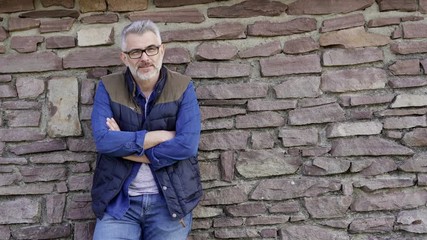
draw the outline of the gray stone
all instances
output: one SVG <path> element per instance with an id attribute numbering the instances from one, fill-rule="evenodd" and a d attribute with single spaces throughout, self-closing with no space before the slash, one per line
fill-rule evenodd
<path id="1" fill-rule="evenodd" d="M 43 181 L 45 182 L 57 180 L 66 180 L 67 170 L 64 166 L 47 165 L 47 166 L 21 166 L 20 165 L 19 170 L 23 178 L 22 181 L 25 182 L 32 182 Z"/>
<path id="2" fill-rule="evenodd" d="M 231 131 L 227 132 L 222 132 L 210 133 L 202 134 L 200 139 L 199 148 L 201 150 L 212 150 L 219 149 L 223 150 L 240 149 L 246 149 L 248 140 L 250 136 L 250 132 L 240 131 Z"/>
<path id="3" fill-rule="evenodd" d="M 381 216 L 379 217 L 374 217 L 362 218 L 356 219 L 352 221 L 349 227 L 349 231 L 353 233 L 381 233 L 392 232 L 393 230 L 395 218 L 394 216 Z"/>
<path id="4" fill-rule="evenodd" d="M 50 195 L 46 196 L 46 211 L 47 221 L 52 224 L 57 223 L 61 223 L 63 219 L 63 213 L 65 206 L 65 202 L 66 198 L 65 194 L 58 194 L 54 195 Z"/>
<path id="5" fill-rule="evenodd" d="M 406 159 L 399 167 L 399 169 L 405 172 L 427 172 L 427 165 L 426 161 L 427 157 L 427 153 L 421 152 L 422 153 L 417 153 L 409 159 Z"/>
<path id="6" fill-rule="evenodd" d="M 289 125 L 304 125 L 313 123 L 317 123 L 336 122 L 341 121 L 345 119 L 344 110 L 336 103 L 329 104 L 320 106 L 305 108 L 291 110 L 289 113 Z"/>
<path id="7" fill-rule="evenodd" d="M 313 97 L 317 97 L 321 94 L 320 90 L 320 86 L 321 82 L 320 77 L 306 76 L 302 77 L 292 77 L 278 85 L 274 86 L 274 90 L 278 98 L 298 98 Z"/>
<path id="8" fill-rule="evenodd" d="M 342 185 L 339 181 L 335 180 L 320 179 L 316 179 L 304 177 L 298 178 L 280 178 L 261 180 L 260 182 L 253 191 L 250 196 L 250 199 L 259 200 L 281 200 L 297 198 L 304 197 L 312 197 L 320 195 L 326 193 L 330 192 L 334 192 L 340 190 Z"/>
<path id="9" fill-rule="evenodd" d="M 414 107 L 418 107 L 427 106 L 427 96 L 425 95 L 405 94 L 400 94 L 396 96 L 395 100 L 391 105 L 390 107 L 393 108 Z"/>
<path id="10" fill-rule="evenodd" d="M 35 223 L 39 220 L 40 202 L 29 198 L 14 198 L 12 199 L 5 199 L 0 202 L 0 215 L 2 216 L 0 219 L 0 224 L 14 224 L 31 223 Z"/>
<path id="11" fill-rule="evenodd" d="M 352 200 L 352 196 L 328 196 L 324 197 L 319 197 L 305 198 L 304 200 L 305 206 L 307 210 L 312 218 L 333 218 L 344 217 L 351 204 Z"/>
<path id="12" fill-rule="evenodd" d="M 326 130 L 326 135 L 328 138 L 339 137 L 353 136 L 364 135 L 375 135 L 380 134 L 383 128 L 383 126 L 381 122 L 377 121 L 363 121 L 358 122 L 354 122 L 336 123 L 331 123 Z"/>
<path id="13" fill-rule="evenodd" d="M 379 158 L 371 158 L 363 159 L 352 161 L 351 167 L 350 170 L 352 172 L 359 173 L 366 176 L 380 175 L 386 173 L 394 171 L 398 168 L 397 163 L 391 158 L 381 157 Z"/>
<path id="14" fill-rule="evenodd" d="M 372 136 L 370 137 L 344 138 L 333 141 L 332 146 L 331 152 L 332 156 L 371 156 L 394 155 L 413 155 L 414 151 L 411 149 L 406 147 L 399 144 L 394 141 L 377 137 Z"/>
<path id="15" fill-rule="evenodd" d="M 247 193 L 240 187 L 237 186 L 233 187 L 229 187 L 205 191 L 204 195 L 201 201 L 202 206 L 213 205 L 224 205 L 240 203 L 246 202 L 248 200 L 247 195 Z"/>
<path id="16" fill-rule="evenodd" d="M 280 236 L 282 236 L 281 240 L 309 240 L 307 239 L 314 240 L 349 240 L 350 238 L 346 232 L 336 230 L 328 228 L 321 227 L 310 225 L 289 225 L 280 229 Z"/>
<path id="17" fill-rule="evenodd" d="M 32 110 L 15 110 L 11 111 L 6 111 L 5 114 L 5 118 L 8 122 L 8 126 L 13 127 L 35 127 L 39 126 L 40 119 L 41 117 L 41 113 L 40 111 Z"/>
<path id="18" fill-rule="evenodd" d="M 225 151 L 221 153 L 220 158 L 220 166 L 221 176 L 221 180 L 225 181 L 230 182 L 234 179 L 235 173 L 234 175 L 235 163 L 236 161 L 234 157 L 234 152 L 232 151 Z"/>
<path id="19" fill-rule="evenodd" d="M 261 215 L 266 213 L 267 209 L 264 203 L 258 202 L 250 202 L 248 203 L 244 203 L 235 205 L 227 206 L 225 208 L 225 212 L 229 213 L 227 214 L 234 217 L 239 216 L 247 217 Z"/>
<path id="20" fill-rule="evenodd" d="M 31 141 L 40 140 L 44 139 L 46 135 L 45 133 L 41 132 L 41 130 L 37 128 L 15 128 L 13 129 L 0 129 L 0 141 L 7 142 Z"/>
<path id="21" fill-rule="evenodd" d="M 427 129 L 423 128 L 416 128 L 404 134 L 403 141 L 403 143 L 407 146 L 414 147 L 418 147 L 427 146 Z"/>
<path id="22" fill-rule="evenodd" d="M 285 123 L 285 118 L 279 113 L 271 111 L 267 111 L 263 112 L 247 113 L 249 114 L 236 116 L 235 125 L 236 123 L 236 128 L 240 129 L 247 128 L 252 128 L 275 127 L 279 127 L 284 125 Z"/>
<path id="23" fill-rule="evenodd" d="M 365 193 L 361 192 L 354 195 L 354 200 L 351 206 L 351 210 L 356 212 L 379 211 L 395 210 L 404 209 L 414 208 L 425 205 L 427 201 L 427 193 L 424 189 L 414 190 L 406 190 L 397 189 L 393 191 L 373 193 Z M 402 201 L 403 198 L 406 201 Z"/>
<path id="24" fill-rule="evenodd" d="M 51 137 L 74 136 L 80 135 L 82 131 L 78 115 L 78 80 L 74 77 L 70 77 L 66 78 L 56 78 L 49 80 L 48 85 L 49 94 L 48 95 L 50 115 L 48 121 L 48 133 Z M 63 89 L 68 89 L 65 93 Z"/>
<path id="25" fill-rule="evenodd" d="M 274 149 L 270 150 L 248 151 L 240 153 L 236 164 L 236 168 L 240 175 L 246 178 L 251 178 L 273 176 L 289 174 L 292 174 L 296 172 L 302 164 L 302 160 L 298 157 L 286 156 L 284 152 L 278 149 Z"/>
<path id="26" fill-rule="evenodd" d="M 84 47 L 91 46 L 106 45 L 110 45 L 114 44 L 114 28 L 112 27 L 104 26 L 106 27 L 102 27 L 96 26 L 98 27 L 88 27 L 80 29 L 77 33 L 77 38 L 78 46 L 86 46 Z"/>
<path id="27" fill-rule="evenodd" d="M 14 195 L 12 196 L 21 195 L 36 195 L 49 194 L 53 192 L 55 185 L 50 183 L 41 184 L 39 183 L 35 183 L 31 184 L 27 184 L 19 186 L 10 186 L 0 187 L 0 194 L 5 196 L 8 195 Z"/>
<path id="28" fill-rule="evenodd" d="M 279 131 L 279 138 L 282 138 L 282 142 L 283 146 L 288 147 L 299 146 L 316 145 L 319 141 L 319 134 L 318 130 L 314 128 L 300 129 L 285 128 L 281 128 Z"/>
<path id="29" fill-rule="evenodd" d="M 22 227 L 12 231 L 12 236 L 16 238 L 17 239 L 54 239 L 70 237 L 71 235 L 71 226 L 67 224 L 66 225 L 48 226 L 28 226 Z"/>
<path id="30" fill-rule="evenodd" d="M 364 191 L 367 192 L 371 192 L 382 189 L 387 189 L 410 187 L 415 185 L 416 177 L 414 174 L 413 176 L 385 177 L 379 177 L 371 179 L 363 179 L 357 180 L 352 184 L 356 188 L 360 188 Z"/>
<path id="31" fill-rule="evenodd" d="M 426 116 L 403 116 L 401 117 L 394 117 L 386 118 L 384 122 L 384 129 L 407 129 L 417 127 L 423 127 L 427 126 L 427 120 Z"/>
<path id="32" fill-rule="evenodd" d="M 411 210 L 403 211 L 399 212 L 398 216 L 396 221 L 397 223 L 395 227 L 396 229 L 401 230 L 408 232 L 416 233 L 420 234 L 427 233 L 427 210 L 425 209 L 419 209 L 415 210 Z"/>
<path id="33" fill-rule="evenodd" d="M 337 174 L 346 172 L 350 169 L 351 162 L 345 159 L 334 158 L 328 157 L 317 157 L 310 161 L 305 161 L 302 169 L 302 173 L 305 175 L 314 176 L 320 176 Z"/>

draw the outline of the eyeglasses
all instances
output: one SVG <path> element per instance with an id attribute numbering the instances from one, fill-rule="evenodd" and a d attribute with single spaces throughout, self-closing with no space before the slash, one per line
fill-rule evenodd
<path id="1" fill-rule="evenodd" d="M 137 59 L 142 57 L 143 53 L 146 53 L 147 56 L 153 56 L 158 54 L 159 53 L 159 49 L 161 45 L 158 46 L 152 45 L 144 49 L 133 49 L 129 51 L 123 53 L 127 54 L 131 59 Z"/>

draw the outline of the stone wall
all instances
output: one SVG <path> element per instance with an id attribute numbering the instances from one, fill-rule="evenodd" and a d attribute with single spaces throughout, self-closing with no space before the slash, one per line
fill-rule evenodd
<path id="1" fill-rule="evenodd" d="M 119 59 L 120 30 L 131 21 L 148 18 L 158 23 L 167 48 L 165 62 L 170 68 L 194 77 L 203 119 L 203 130 L 200 143 L 200 161 L 205 194 L 200 206 L 194 211 L 195 219 L 191 239 L 221 239 L 344 240 L 427 239 L 427 94 L 427 19 L 427 0 L 222 0 L 0 0 L 0 239 L 91 239 L 94 223 L 89 192 L 94 165 L 95 149 L 90 130 L 90 115 L 96 83 L 102 75 L 124 69 Z"/>

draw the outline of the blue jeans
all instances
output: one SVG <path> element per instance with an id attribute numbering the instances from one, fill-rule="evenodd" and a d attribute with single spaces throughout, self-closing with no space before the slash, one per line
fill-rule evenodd
<path id="1" fill-rule="evenodd" d="M 117 240 L 121 239 L 132 240 L 185 240 L 190 232 L 192 221 L 192 214 L 190 213 L 182 219 L 173 219 L 170 215 L 164 197 L 159 194 L 147 194 L 142 196 L 130 197 L 130 207 L 123 218 L 119 220 L 114 218 L 106 213 L 102 219 L 103 220 L 97 219 L 93 240 Z"/>

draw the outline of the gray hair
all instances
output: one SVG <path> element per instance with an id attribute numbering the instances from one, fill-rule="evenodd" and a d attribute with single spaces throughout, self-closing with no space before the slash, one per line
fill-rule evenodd
<path id="1" fill-rule="evenodd" d="M 140 21 L 135 21 L 128 25 L 122 30 L 121 37 L 121 45 L 122 51 L 126 51 L 126 39 L 127 35 L 131 33 L 138 34 L 142 34 L 148 31 L 150 31 L 154 33 L 160 41 L 161 44 L 161 37 L 159 29 L 155 23 L 150 20 L 142 20 Z"/>

